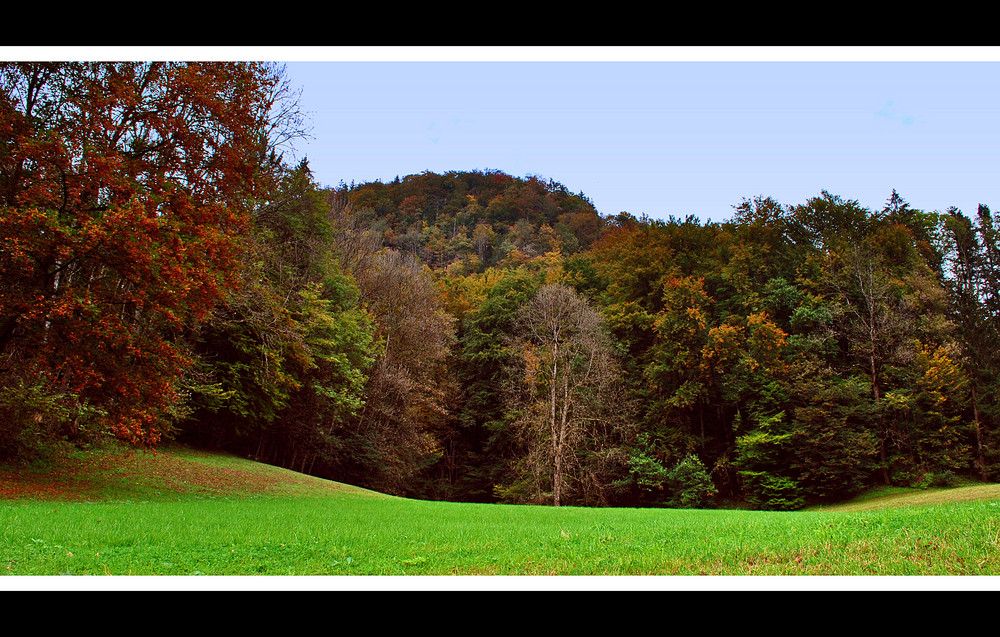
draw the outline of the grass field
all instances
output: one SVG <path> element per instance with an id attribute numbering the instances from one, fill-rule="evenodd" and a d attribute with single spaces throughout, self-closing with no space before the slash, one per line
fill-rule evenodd
<path id="1" fill-rule="evenodd" d="M 964 579 L 968 576 L 1000 576 L 1000 485 L 979 485 L 950 489 L 879 493 L 844 505 L 790 513 L 725 510 L 594 509 L 446 503 L 410 500 L 383 495 L 231 457 L 178 449 L 153 454 L 116 450 L 68 455 L 56 463 L 28 468 L 0 467 L 0 573 L 15 576 L 87 575 L 92 576 L 624 576 L 962 576 L 966 585 L 992 587 L 993 577 Z M 37 578 L 0 578 L 0 585 L 10 589 Z M 699 578 L 680 578 L 670 586 L 701 585 Z M 371 583 L 368 579 L 348 578 L 348 582 Z M 667 581 L 656 577 L 653 587 Z"/>

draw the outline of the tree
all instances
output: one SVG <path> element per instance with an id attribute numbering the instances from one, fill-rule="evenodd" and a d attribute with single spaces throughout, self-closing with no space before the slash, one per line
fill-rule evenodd
<path id="1" fill-rule="evenodd" d="M 267 193 L 280 160 L 277 147 L 297 132 L 297 111 L 280 68 L 257 63 L 3 63 L 0 70 L 0 387 L 12 387 L 26 379 L 75 414 L 87 404 L 105 410 L 107 430 L 133 443 L 156 444 L 180 401 L 178 383 L 191 361 L 186 346 L 192 331 L 234 283 L 241 242 L 257 200 Z M 52 428 L 72 435 L 78 420 L 72 416 Z"/>
<path id="2" fill-rule="evenodd" d="M 454 370 L 462 391 L 461 404 L 457 412 L 457 452 L 464 454 L 463 475 L 459 477 L 457 486 L 465 498 L 480 501 L 496 501 L 495 485 L 504 483 L 507 479 L 509 460 L 514 452 L 514 433 L 507 420 L 503 395 L 498 389 L 503 386 L 504 375 L 516 359 L 508 336 L 516 331 L 520 308 L 530 301 L 540 286 L 539 276 L 522 268 L 501 270 L 489 269 L 480 275 L 471 275 L 463 281 L 462 303 L 469 305 L 468 311 L 456 313 L 461 320 Z"/>
<path id="3" fill-rule="evenodd" d="M 839 241 L 854 243 L 861 241 L 868 235 L 873 221 L 870 211 L 860 205 L 857 200 L 845 200 L 824 190 L 820 196 L 809 199 L 805 204 L 795 206 L 789 209 L 785 226 L 788 236 L 800 244 L 808 244 L 821 249 Z"/>
<path id="4" fill-rule="evenodd" d="M 664 478 L 672 495 L 667 503 L 670 507 L 685 508 L 708 508 L 717 492 L 708 472 L 697 456 L 693 454 L 689 454 L 676 465 Z"/>
<path id="5" fill-rule="evenodd" d="M 334 239 L 344 267 L 357 283 L 359 303 L 371 314 L 380 353 L 366 372 L 365 403 L 355 419 L 350 420 L 350 432 L 366 450 L 366 460 L 355 469 L 361 473 L 352 477 L 368 486 L 398 494 L 411 493 L 411 481 L 423 467 L 441 457 L 440 440 L 434 429 L 449 416 L 447 408 L 451 388 L 446 381 L 445 366 L 454 338 L 454 318 L 444 310 L 441 292 L 427 267 L 420 264 L 414 255 L 382 247 L 378 233 L 348 201 L 335 195 L 329 215 L 335 229 Z"/>
<path id="6" fill-rule="evenodd" d="M 839 320 L 836 324 L 849 349 L 849 353 L 870 381 L 872 404 L 878 409 L 884 393 L 886 368 L 899 360 L 904 342 L 913 331 L 912 318 L 904 302 L 902 284 L 892 277 L 892 264 L 883 258 L 877 247 L 868 240 L 858 244 L 848 245 L 828 253 L 828 281 Z M 888 457 L 891 432 L 888 422 L 883 419 L 877 422 L 883 481 L 889 485 Z"/>
<path id="7" fill-rule="evenodd" d="M 342 422 L 354 416 L 362 406 L 365 372 L 374 361 L 373 326 L 367 310 L 359 305 L 357 283 L 342 269 L 333 240 L 333 227 L 327 218 L 328 207 L 304 162 L 284 176 L 280 186 L 256 212 L 252 232 L 244 239 L 239 288 L 231 291 L 209 319 L 200 326 L 194 352 L 199 356 L 197 382 L 189 382 L 191 415 L 181 425 L 183 439 L 243 453 L 280 466 L 323 473 L 342 462 L 347 442 L 337 436 Z"/>
<path id="8" fill-rule="evenodd" d="M 537 499 L 550 496 L 552 505 L 561 506 L 574 488 L 585 488 L 588 475 L 600 468 L 584 458 L 589 454 L 592 460 L 605 458 L 621 428 L 614 416 L 617 410 L 621 416 L 622 403 L 611 398 L 617 379 L 617 373 L 600 315 L 570 288 L 561 284 L 548 284 L 541 287 L 535 297 L 521 311 L 515 346 L 520 356 L 519 366 L 508 390 L 508 404 L 527 450 L 522 463 Z"/>
<path id="9" fill-rule="evenodd" d="M 995 325 L 991 325 L 985 291 L 988 287 L 990 278 L 987 272 L 989 260 L 972 221 L 954 206 L 948 210 L 944 220 L 944 232 L 948 246 L 947 262 L 949 275 L 951 313 L 958 328 L 958 337 L 963 349 L 963 360 L 969 380 L 970 401 L 976 438 L 975 450 L 976 464 L 980 479 L 987 480 L 987 464 L 984 445 L 985 427 L 981 413 L 981 403 L 988 402 L 990 377 L 996 373 L 996 354 L 999 339 Z M 989 214 L 987 207 L 980 206 L 980 231 L 989 228 L 982 223 Z"/>
<path id="10" fill-rule="evenodd" d="M 914 482 L 921 480 L 933 481 L 937 477 L 951 475 L 953 471 L 966 469 L 972 464 L 969 452 L 970 424 L 963 419 L 968 400 L 968 380 L 961 368 L 953 359 L 955 353 L 941 346 L 934 348 L 922 347 L 915 357 L 912 381 L 904 388 L 886 394 L 886 412 L 895 419 L 894 431 L 898 440 L 896 444 L 905 454 L 896 459 L 896 471 Z"/>
<path id="11" fill-rule="evenodd" d="M 871 380 L 873 400 L 876 404 L 882 396 L 884 367 L 891 361 L 909 327 L 900 286 L 889 277 L 888 265 L 871 245 L 867 243 L 848 247 L 843 255 L 834 255 L 834 260 L 842 256 L 841 268 L 833 267 L 840 272 L 829 279 L 844 317 L 843 332 Z"/>
<path id="12" fill-rule="evenodd" d="M 788 459 L 776 470 L 794 478 L 806 500 L 819 501 L 848 497 L 861 491 L 868 485 L 875 467 L 879 449 L 879 439 L 872 430 L 874 417 L 869 388 L 863 377 L 837 378 L 828 368 L 820 366 L 807 352 L 802 352 L 796 362 L 794 375 L 789 379 L 792 411 L 786 430 L 789 435 L 784 444 L 789 448 Z"/>
<path id="13" fill-rule="evenodd" d="M 759 508 L 775 510 L 790 510 L 800 508 L 803 504 L 801 489 L 796 479 L 788 475 L 790 455 L 788 440 L 792 435 L 787 430 L 784 411 L 761 420 L 753 430 L 737 439 L 735 463 L 744 482 L 746 495 L 749 501 Z"/>

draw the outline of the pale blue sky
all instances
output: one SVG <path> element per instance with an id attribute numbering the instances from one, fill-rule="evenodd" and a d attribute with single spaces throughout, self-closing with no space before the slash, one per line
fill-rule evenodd
<path id="1" fill-rule="evenodd" d="M 913 207 L 941 211 L 953 205 L 971 214 L 980 202 L 1000 208 L 1000 61 L 878 62 L 790 61 L 770 62 L 495 61 L 393 62 L 288 62 L 288 79 L 302 90 L 302 107 L 311 115 L 314 139 L 296 149 L 308 157 L 317 180 L 324 185 L 382 180 L 426 171 L 497 169 L 516 176 L 539 175 L 588 196 L 603 215 L 625 211 L 657 218 L 694 214 L 700 219 L 726 220 L 743 197 L 770 196 L 785 204 L 799 204 L 825 190 L 879 210 L 895 188 Z"/>

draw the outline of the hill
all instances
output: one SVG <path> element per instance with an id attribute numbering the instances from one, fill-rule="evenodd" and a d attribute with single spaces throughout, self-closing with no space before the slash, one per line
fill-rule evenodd
<path id="1" fill-rule="evenodd" d="M 243 459 L 226 453 L 203 451 L 180 445 L 168 445 L 152 451 L 111 443 L 108 447 L 86 451 L 67 448 L 54 452 L 44 459 L 28 465 L 14 464 L 0 465 L 0 501 L 67 501 L 94 502 L 110 500 L 145 500 L 199 498 L 238 498 L 265 495 L 296 495 L 351 491 L 375 493 L 274 466 Z"/>
<path id="2" fill-rule="evenodd" d="M 520 178 L 497 171 L 452 171 L 442 174 L 427 172 L 396 179 L 390 183 L 374 182 L 341 187 L 336 195 L 381 233 L 385 246 L 416 255 L 434 271 L 456 266 L 468 271 L 478 271 L 506 262 L 525 261 L 558 248 L 566 256 L 585 250 L 598 238 L 606 222 L 583 193 L 573 194 L 560 183 L 535 176 Z"/>

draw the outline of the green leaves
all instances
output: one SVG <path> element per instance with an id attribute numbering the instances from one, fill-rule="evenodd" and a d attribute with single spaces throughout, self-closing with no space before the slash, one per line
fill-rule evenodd
<path id="1" fill-rule="evenodd" d="M 793 452 L 789 445 L 793 434 L 786 429 L 784 412 L 760 420 L 752 431 L 736 439 L 736 466 L 743 481 L 748 500 L 760 508 L 772 510 L 791 510 L 800 508 L 804 503 L 799 482 L 788 473 L 788 459 Z"/>

